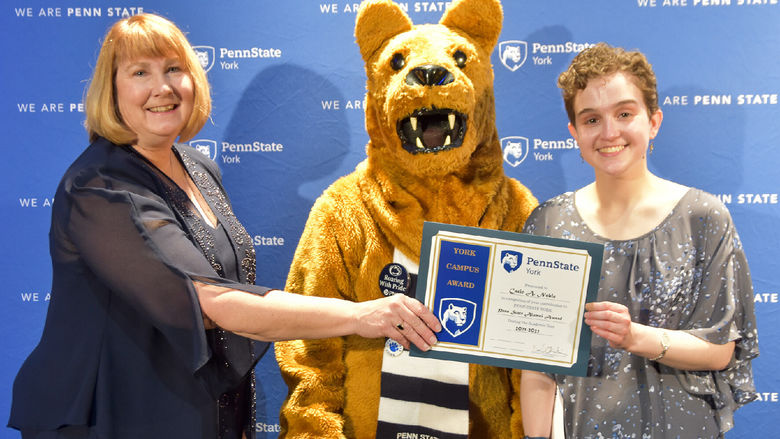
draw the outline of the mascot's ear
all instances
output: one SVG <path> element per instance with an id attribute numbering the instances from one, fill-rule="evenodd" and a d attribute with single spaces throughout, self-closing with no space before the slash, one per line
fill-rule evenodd
<path id="1" fill-rule="evenodd" d="M 473 39 L 482 48 L 488 53 L 492 52 L 501 32 L 503 16 L 501 6 L 498 0 L 456 0 L 448 9 L 440 20 L 440 24 L 450 28 L 461 30 Z"/>
<path id="2" fill-rule="evenodd" d="M 394 36 L 412 29 L 413 24 L 409 18 L 397 4 L 390 0 L 366 0 L 361 5 L 357 15 L 355 33 L 364 63 L 368 61 L 385 42 Z"/>

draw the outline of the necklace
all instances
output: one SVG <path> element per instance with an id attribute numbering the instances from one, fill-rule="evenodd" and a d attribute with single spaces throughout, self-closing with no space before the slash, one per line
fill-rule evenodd
<path id="1" fill-rule="evenodd" d="M 164 163 L 164 159 L 160 160 L 154 159 L 156 154 L 152 152 L 153 149 L 137 145 L 133 145 L 133 148 L 155 167 L 158 171 L 165 175 L 179 187 L 186 191 L 184 187 L 177 182 L 177 177 L 174 162 L 174 154 L 173 147 L 168 148 L 168 166 L 166 171 L 164 166 L 160 166 Z M 183 181 L 188 188 L 189 186 L 188 182 L 185 177 Z M 182 175 L 183 177 L 182 170 L 177 173 Z"/>
<path id="2" fill-rule="evenodd" d="M 204 206 L 208 206 L 208 204 L 196 185 L 191 181 L 184 165 L 176 157 L 176 153 L 172 146 L 168 151 L 168 166 L 166 172 L 163 166 L 158 166 L 164 163 L 164 159 L 158 161 L 152 159 L 152 154 L 147 154 L 148 150 L 142 147 L 134 146 L 137 152 L 146 158 L 159 172 L 163 174 L 181 190 L 182 190 L 194 208 L 200 215 L 211 227 L 215 227 L 216 223 L 216 217 L 209 207 L 208 210 L 204 210 Z"/>
<path id="3" fill-rule="evenodd" d="M 175 153 L 171 149 L 169 157 L 170 178 L 183 190 L 189 195 L 190 186 L 189 184 L 189 180 L 186 175 L 186 173 L 183 169 L 183 165 L 178 166 L 174 163 L 174 159 Z M 175 180 L 178 173 L 181 178 L 181 184 Z M 176 169 L 178 172 L 174 173 Z"/>
<path id="4" fill-rule="evenodd" d="M 172 149 L 170 159 L 171 170 L 175 166 L 179 171 L 183 184 L 180 187 L 188 197 L 194 207 L 209 226 L 214 227 L 216 226 L 216 217 L 211 210 L 201 192 L 190 178 L 183 163 L 177 163 L 178 167 L 174 165 L 174 160 L 179 161 L 174 158 L 175 154 Z M 172 178 L 177 185 L 176 181 Z"/>

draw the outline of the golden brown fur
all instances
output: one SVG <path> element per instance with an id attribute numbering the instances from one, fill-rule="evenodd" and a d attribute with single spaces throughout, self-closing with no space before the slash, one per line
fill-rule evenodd
<path id="1" fill-rule="evenodd" d="M 501 151 L 495 123 L 490 55 L 500 33 L 502 14 L 497 0 L 462 0 L 454 2 L 438 25 L 413 26 L 407 16 L 390 0 L 371 0 L 360 6 L 355 33 L 366 66 L 367 80 L 366 125 L 370 139 L 367 148 L 367 159 L 327 189 L 313 206 L 294 258 L 286 288 L 292 292 L 361 301 L 383 297 L 377 283 L 381 269 L 392 260 L 395 247 L 414 260 L 418 260 L 424 220 L 518 232 L 537 201 L 521 183 L 504 176 Z M 281 412 L 283 437 L 310 438 L 371 438 L 376 429 L 384 340 L 348 336 L 322 340 L 277 342 L 276 356 L 290 392 Z M 518 394 L 519 371 L 474 365 L 470 366 L 470 438 L 522 437 Z M 461 146 L 436 152 L 412 153 L 402 148 L 397 130 L 398 122 L 421 109 L 451 109 L 467 116 L 466 129 Z M 452 73 L 452 82 L 439 86 L 410 85 L 406 78 L 412 68 L 427 64 L 439 65 Z M 396 52 L 405 55 L 405 67 L 397 71 L 390 66 Z M 458 49 L 466 55 L 466 65 L 460 68 L 453 55 Z"/>

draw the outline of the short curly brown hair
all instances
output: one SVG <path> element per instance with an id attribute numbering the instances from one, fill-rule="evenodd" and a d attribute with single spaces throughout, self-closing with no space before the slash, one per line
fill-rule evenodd
<path id="1" fill-rule="evenodd" d="M 588 82 L 592 79 L 613 74 L 619 72 L 627 73 L 643 95 L 645 105 L 650 116 L 659 110 L 656 77 L 651 65 L 640 51 L 629 51 L 600 42 L 576 55 L 567 70 L 560 74 L 558 78 L 558 87 L 562 89 L 562 94 L 569 121 L 575 126 L 574 101 L 577 92 L 586 88 Z"/>

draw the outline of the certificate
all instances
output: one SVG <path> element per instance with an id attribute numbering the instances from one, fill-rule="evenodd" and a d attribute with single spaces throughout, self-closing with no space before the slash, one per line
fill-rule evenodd
<path id="1" fill-rule="evenodd" d="M 596 299 L 603 255 L 603 245 L 592 243 L 501 231 L 426 222 L 424 226 L 416 295 L 441 321 L 443 328 L 438 335 L 439 342 L 426 353 L 413 348 L 410 355 L 514 368 L 528 369 L 570 375 L 585 376 L 590 349 L 591 330 L 583 323 L 584 304 Z"/>

